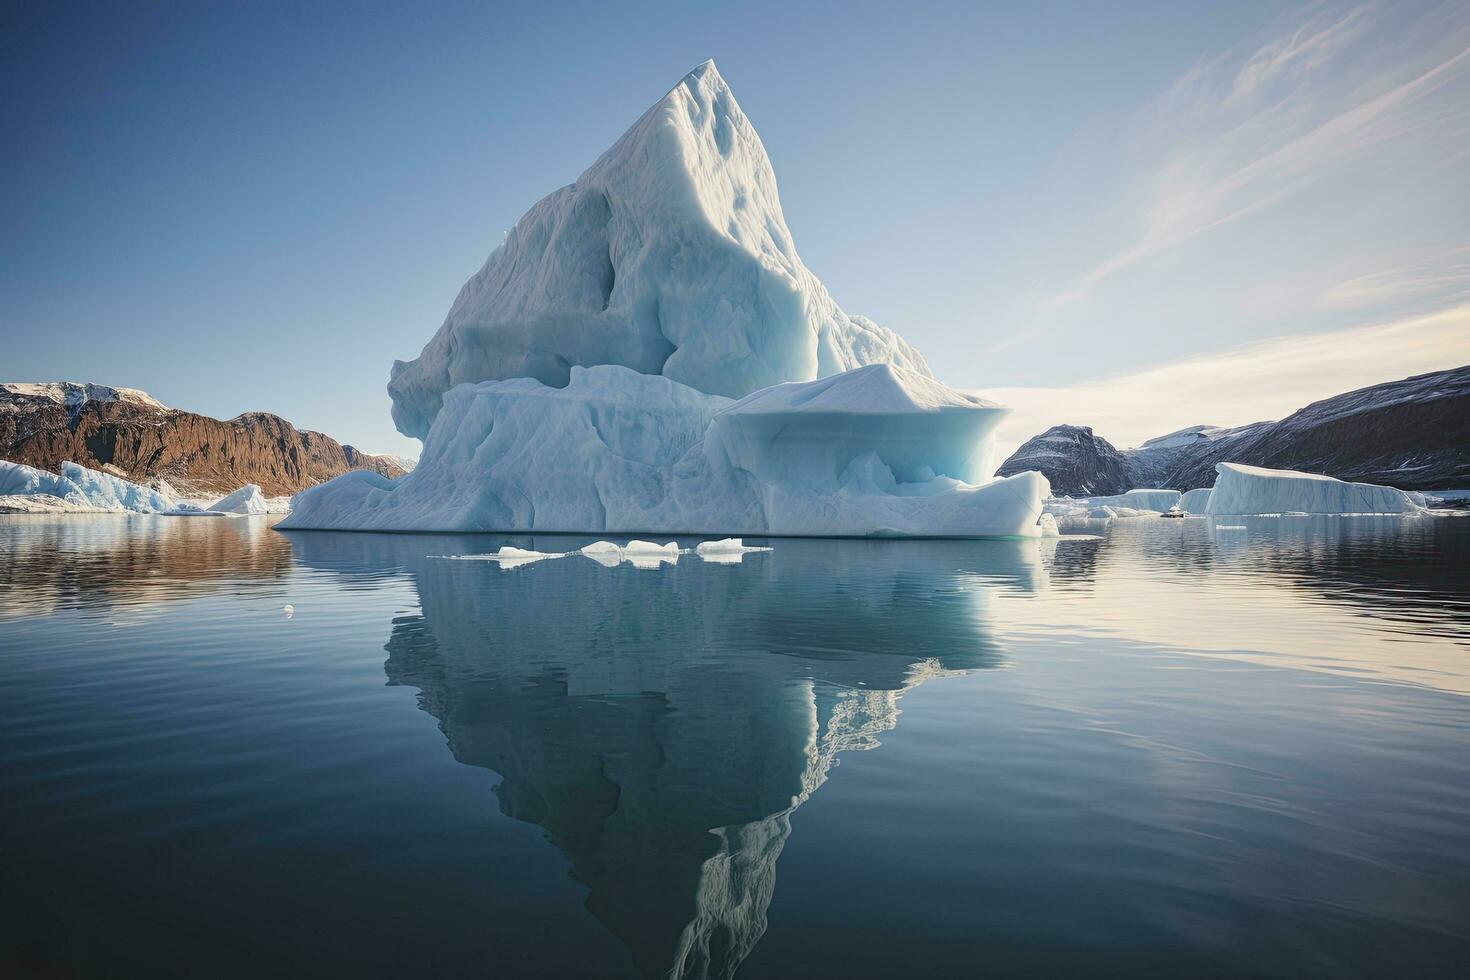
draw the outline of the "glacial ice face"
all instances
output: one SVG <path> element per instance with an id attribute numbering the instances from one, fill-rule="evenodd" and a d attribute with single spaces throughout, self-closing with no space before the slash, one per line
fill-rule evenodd
<path id="1" fill-rule="evenodd" d="M 169 494 L 67 461 L 61 463 L 61 475 L 0 459 L 0 495 L 35 496 L 39 495 L 60 498 L 75 507 L 112 512 L 185 514 L 202 512 L 196 508 L 182 504 Z"/>
<path id="2" fill-rule="evenodd" d="M 1212 490 L 1208 487 L 1189 490 L 1182 495 L 1177 505 L 1180 511 L 1187 514 L 1201 514 L 1208 513 L 1209 500 Z"/>
<path id="3" fill-rule="evenodd" d="M 1362 483 L 1349 483 L 1324 475 L 1263 468 L 1234 463 L 1218 463 L 1216 467 L 1217 478 L 1209 499 L 1207 513 L 1214 515 L 1238 515 L 1294 513 L 1317 514 L 1417 514 L 1420 509 L 1404 491 L 1394 488 Z"/>
<path id="4" fill-rule="evenodd" d="M 931 379 L 887 364 L 875 364 L 814 382 L 777 385 L 752 394 L 716 415 L 708 437 L 734 466 L 773 481 L 822 487 L 838 481 L 854 460 L 873 452 L 897 482 L 916 484 L 944 477 L 966 483 L 981 483 L 992 474 L 993 433 L 1007 409 L 978 397 L 961 393 Z"/>
<path id="5" fill-rule="evenodd" d="M 75 485 L 90 504 L 104 510 L 127 511 L 142 513 L 161 513 L 177 510 L 177 505 L 173 499 L 148 487 L 138 485 L 106 473 L 89 469 L 70 461 L 61 463 L 61 476 Z"/>
<path id="6" fill-rule="evenodd" d="M 530 378 L 461 386 L 448 392 L 415 471 L 393 482 L 361 470 L 298 494 L 282 527 L 381 530 L 462 530 L 891 536 L 1035 536 L 1047 481 L 1036 472 L 974 484 L 962 478 L 989 466 L 983 446 L 1001 411 L 994 405 L 953 392 L 916 373 L 880 364 L 818 381 L 785 386 L 738 403 L 623 366 L 573 368 L 566 388 L 552 388 Z M 841 435 L 818 454 L 813 450 L 822 425 Z M 765 425 L 774 417 L 796 436 Z"/>
<path id="7" fill-rule="evenodd" d="M 74 503 L 81 504 L 85 502 L 78 487 L 70 481 L 56 474 L 22 464 L 0 460 L 0 496 L 18 495 L 25 496 L 42 494 L 64 499 L 70 498 Z"/>
<path id="8" fill-rule="evenodd" d="M 525 377 L 556 388 L 568 384 L 573 367 L 612 364 L 670 378 L 706 394 L 739 397 L 780 382 L 812 380 L 871 363 L 890 363 L 927 376 L 923 358 L 892 331 L 840 309 L 819 280 L 801 263 L 782 213 L 774 174 L 759 137 L 711 61 L 697 67 L 647 112 L 573 184 L 554 192 L 532 207 L 461 291 L 441 327 L 415 361 L 395 363 L 389 385 L 395 423 L 404 434 L 425 438 L 448 390 L 458 384 Z"/>

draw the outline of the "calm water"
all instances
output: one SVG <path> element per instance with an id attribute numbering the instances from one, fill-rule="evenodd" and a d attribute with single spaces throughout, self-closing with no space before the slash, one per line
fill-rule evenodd
<path id="1" fill-rule="evenodd" d="M 567 558 L 514 569 L 439 557 L 515 545 L 561 551 L 591 539 L 276 533 L 265 519 L 0 518 L 0 967 L 5 976 L 619 976 L 1262 975 L 1465 976 L 1470 959 L 1470 520 L 1260 519 L 1223 531 L 1204 521 L 1126 520 L 1098 539 L 1037 542 L 773 541 L 774 551 L 722 566 L 690 556 L 653 571 Z"/>

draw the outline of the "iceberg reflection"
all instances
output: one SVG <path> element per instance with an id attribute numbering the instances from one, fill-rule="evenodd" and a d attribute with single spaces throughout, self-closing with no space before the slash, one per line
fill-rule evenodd
<path id="1" fill-rule="evenodd" d="M 823 783 L 842 752 L 872 748 L 896 724 L 903 692 L 935 676 L 1001 665 L 1005 654 L 989 625 L 987 606 L 995 592 L 1035 592 L 1043 576 L 1035 541 L 875 542 L 788 540 L 758 562 L 735 566 L 685 561 L 656 576 L 579 561 L 543 562 L 532 577 L 503 575 L 485 563 L 418 559 L 427 550 L 444 551 L 445 540 L 385 536 L 305 534 L 291 537 L 300 559 L 320 567 L 350 568 L 364 547 L 400 552 L 374 560 L 406 567 L 417 586 L 423 613 L 395 620 L 385 668 L 390 683 L 418 688 L 421 707 L 437 718 L 457 761 L 499 773 L 498 800 L 505 815 L 539 825 L 570 862 L 572 876 L 588 888 L 586 908 L 629 948 L 639 971 L 648 976 L 731 976 L 762 934 L 793 812 Z M 484 539 L 464 538 L 463 548 L 484 551 Z M 542 537 L 540 551 L 572 550 Z"/>

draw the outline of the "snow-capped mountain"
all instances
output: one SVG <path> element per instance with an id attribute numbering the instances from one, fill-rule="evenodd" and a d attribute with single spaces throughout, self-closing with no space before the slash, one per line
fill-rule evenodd
<path id="1" fill-rule="evenodd" d="M 246 484 L 257 484 L 268 496 L 291 494 L 351 470 L 368 469 L 389 478 L 401 476 L 406 470 L 388 458 L 361 453 L 321 433 L 299 430 L 277 415 L 255 412 L 225 421 L 171 408 L 141 390 L 88 383 L 0 383 L 0 458 L 55 473 L 66 460 L 141 484 L 162 478 L 181 491 L 204 494 L 229 492 Z"/>
<path id="2" fill-rule="evenodd" d="M 1053 492 L 1073 496 L 1119 493 L 1142 485 L 1186 490 L 1214 485 L 1217 463 L 1230 462 L 1274 469 L 1319 473 L 1349 481 L 1377 484 L 1411 490 L 1470 487 L 1470 365 L 1364 388 L 1313 403 L 1282 420 L 1229 428 L 1195 426 L 1152 439 L 1135 449 L 1118 450 L 1086 428 L 1060 425 L 1028 441 L 998 469 L 1001 476 L 1035 468 L 1052 480 Z M 1085 432 L 1090 439 L 1072 438 L 1070 434 Z"/>

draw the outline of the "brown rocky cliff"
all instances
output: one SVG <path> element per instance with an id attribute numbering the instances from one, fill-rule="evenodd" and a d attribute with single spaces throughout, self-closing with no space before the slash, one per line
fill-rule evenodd
<path id="1" fill-rule="evenodd" d="M 354 469 L 368 469 L 394 479 L 405 472 L 389 460 L 359 452 L 319 432 L 298 430 L 283 418 L 266 413 L 248 413 L 227 422 L 175 409 L 161 409 L 126 401 L 90 401 L 71 407 L 48 400 L 11 398 L 0 409 L 0 458 L 56 472 L 67 459 L 93 469 L 104 469 L 138 483 L 160 477 L 184 492 L 228 492 L 246 483 L 257 483 L 268 496 L 291 494 Z"/>

